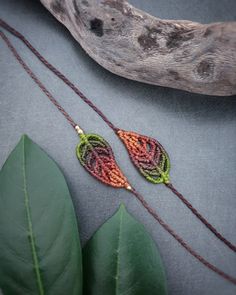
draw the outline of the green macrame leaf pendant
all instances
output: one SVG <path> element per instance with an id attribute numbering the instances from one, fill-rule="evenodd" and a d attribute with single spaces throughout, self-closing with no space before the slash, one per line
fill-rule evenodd
<path id="1" fill-rule="evenodd" d="M 78 159 L 88 172 L 96 178 L 106 184 L 114 187 L 121 188 L 125 188 L 129 187 L 128 181 L 119 168 L 117 164 L 112 150 L 110 146 L 101 136 L 94 134 L 80 134 L 81 141 L 78 145 L 76 151 Z"/>

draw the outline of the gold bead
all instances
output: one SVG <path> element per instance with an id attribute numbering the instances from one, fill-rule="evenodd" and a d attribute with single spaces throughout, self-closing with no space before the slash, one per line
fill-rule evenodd
<path id="1" fill-rule="evenodd" d="M 132 190 L 132 187 L 129 185 L 128 186 L 127 184 L 126 189 L 130 191 Z"/>
<path id="2" fill-rule="evenodd" d="M 79 135 L 82 134 L 84 134 L 83 130 L 77 125 L 76 124 L 75 129 Z"/>

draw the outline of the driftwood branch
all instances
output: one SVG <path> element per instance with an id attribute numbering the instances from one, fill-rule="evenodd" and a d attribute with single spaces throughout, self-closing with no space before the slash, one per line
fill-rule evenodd
<path id="1" fill-rule="evenodd" d="M 156 18 L 132 6 L 124 0 L 41 0 L 48 10 L 61 22 L 66 26 L 74 37 L 94 60 L 108 70 L 116 74 L 130 79 L 147 83 L 185 90 L 192 92 L 213 95 L 236 95 L 236 22 L 203 24 L 188 21 L 174 20 L 164 20 Z"/>

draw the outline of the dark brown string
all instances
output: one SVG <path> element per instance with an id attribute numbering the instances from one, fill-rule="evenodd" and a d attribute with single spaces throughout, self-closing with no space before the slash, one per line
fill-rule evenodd
<path id="1" fill-rule="evenodd" d="M 34 48 L 30 42 L 20 33 L 13 28 L 1 19 L 0 20 L 0 26 L 1 26 L 16 37 L 20 39 L 43 64 L 49 69 L 59 78 L 66 84 L 87 104 L 101 117 L 114 132 L 117 132 L 118 130 L 108 118 L 93 104 L 91 100 L 90 100 L 64 75 L 57 69 L 51 64 L 38 52 L 36 48 Z"/>
<path id="2" fill-rule="evenodd" d="M 220 234 L 205 218 L 189 203 L 187 199 L 185 199 L 183 195 L 179 192 L 176 189 L 171 183 L 165 185 L 183 202 L 192 212 L 199 220 L 201 220 L 204 225 L 214 233 L 217 238 L 218 238 L 226 245 L 235 252 L 236 252 L 236 247 L 229 241 Z"/>
<path id="3" fill-rule="evenodd" d="M 209 269 L 216 273 L 228 281 L 236 285 L 236 278 L 230 276 L 222 271 L 206 260 L 188 245 L 180 236 L 176 234 L 174 230 L 160 218 L 158 214 L 150 207 L 141 194 L 137 192 L 133 187 L 131 193 L 140 201 L 143 206 L 165 230 L 171 234 L 187 251 Z M 73 127 L 77 126 L 73 120 L 68 114 L 60 105 L 57 101 L 33 72 L 26 64 L 20 56 L 15 48 L 10 41 L 2 31 L 0 31 L 0 35 L 11 51 L 20 64 L 34 81 L 47 96 L 50 100 L 58 109 L 62 113 L 72 126 Z M 0 24 L 1 26 L 1 21 Z"/>
<path id="4" fill-rule="evenodd" d="M 73 128 L 75 128 L 77 124 L 74 121 L 70 116 L 58 102 L 46 88 L 42 83 L 37 77 L 26 64 L 19 55 L 14 47 L 6 36 L 2 31 L 0 31 L 0 35 L 7 45 L 14 55 L 15 57 L 21 65 L 29 75 L 39 87 L 46 95 L 49 99 L 57 108 L 64 116 L 66 118 Z"/>
<path id="5" fill-rule="evenodd" d="M 178 242 L 180 244 L 193 256 L 208 268 L 227 280 L 231 282 L 236 285 L 236 278 L 234 278 L 228 275 L 210 263 L 194 250 L 177 234 L 175 232 L 171 227 L 162 220 L 159 216 L 148 204 L 140 193 L 139 193 L 134 189 L 133 188 L 133 193 L 140 202 L 146 209 L 162 227 L 174 237 Z"/>
<path id="6" fill-rule="evenodd" d="M 116 134 L 119 129 L 115 126 L 113 124 L 86 96 L 64 75 L 56 68 L 43 57 L 24 36 L 9 25 L 7 23 L 0 19 L 0 26 L 1 26 L 18 38 L 23 42 L 40 61 L 59 78 L 67 85 L 87 104 L 99 115 Z M 175 189 L 172 183 L 171 185 L 167 186 L 195 215 L 210 231 L 230 249 L 236 253 L 236 246 L 234 245 L 228 240 L 219 233 L 191 204 Z"/>

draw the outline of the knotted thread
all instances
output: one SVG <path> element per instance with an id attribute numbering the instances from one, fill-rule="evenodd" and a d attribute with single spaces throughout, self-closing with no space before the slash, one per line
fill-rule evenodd
<path id="1" fill-rule="evenodd" d="M 228 281 L 236 285 L 236 278 L 229 275 L 222 271 L 206 260 L 199 254 L 194 250 L 167 224 L 163 221 L 155 211 L 150 207 L 141 194 L 136 191 L 133 186 L 130 191 L 141 203 L 146 210 L 157 220 L 159 224 L 177 240 L 191 255 L 197 259 L 204 265 L 209 269 L 216 273 Z M 2 31 L 0 31 L 0 35 L 11 51 L 20 64 L 28 74 L 46 95 L 49 99 L 66 118 L 74 129 L 77 125 L 73 119 L 69 115 L 60 105 L 58 102 L 37 77 L 33 72 L 27 65 L 20 56 L 15 48 L 10 41 Z M 21 39 L 41 61 L 48 67 L 47 63 L 50 65 L 50 70 L 52 71 L 70 87 L 79 95 L 80 91 L 65 77 L 66 81 L 64 81 L 64 75 L 62 74 L 45 60 L 38 52 L 23 36 L 0 19 L 0 25 L 12 33 L 17 37 Z M 98 110 L 101 117 L 105 117 L 102 112 L 96 108 L 90 100 L 80 97 L 88 104 L 97 112 Z M 107 119 L 105 122 L 117 133 L 119 129 L 117 128 Z M 222 240 L 220 236 L 217 235 L 218 238 Z M 30 47 L 33 47 L 33 52 L 32 50 Z M 204 223 L 207 227 L 209 225 Z M 67 80 L 70 83 L 66 83 Z M 173 190 L 174 194 L 176 192 Z M 70 86 L 73 85 L 73 88 Z"/>

